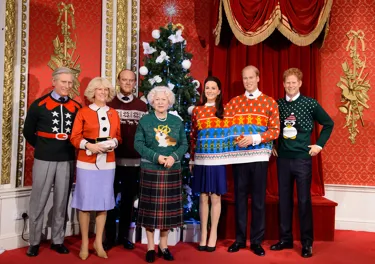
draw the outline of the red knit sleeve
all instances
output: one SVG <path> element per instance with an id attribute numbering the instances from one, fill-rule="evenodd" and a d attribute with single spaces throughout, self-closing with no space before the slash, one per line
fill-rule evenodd
<path id="1" fill-rule="evenodd" d="M 261 142 L 263 143 L 267 142 L 272 141 L 278 138 L 280 132 L 280 128 L 279 113 L 278 106 L 275 100 L 274 99 L 269 97 L 268 100 L 268 106 L 269 106 L 267 110 L 268 114 L 268 125 L 267 123 L 268 130 L 263 133 L 259 134 L 261 135 Z"/>
<path id="2" fill-rule="evenodd" d="M 78 149 L 80 148 L 80 144 L 82 140 L 83 138 L 84 140 L 83 133 L 84 119 L 83 114 L 84 108 L 80 108 L 82 109 L 78 110 L 77 114 L 75 118 L 73 126 L 70 140 L 73 146 Z"/>

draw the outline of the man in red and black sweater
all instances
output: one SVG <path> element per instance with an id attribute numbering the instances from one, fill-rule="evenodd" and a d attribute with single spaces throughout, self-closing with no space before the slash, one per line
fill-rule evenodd
<path id="1" fill-rule="evenodd" d="M 136 84 L 136 77 L 133 71 L 125 69 L 118 74 L 118 82 L 120 89 L 116 96 L 109 105 L 118 111 L 121 123 L 121 136 L 123 141 L 115 151 L 116 155 L 116 169 L 114 187 L 115 198 L 119 192 L 121 195 L 120 218 L 119 224 L 118 242 L 123 244 L 124 248 L 129 249 L 134 249 L 134 244 L 128 240 L 129 228 L 131 220 L 134 196 L 138 193 L 138 178 L 140 162 L 140 156 L 134 149 L 134 137 L 138 123 L 142 116 L 146 114 L 148 110 L 145 103 L 132 94 Z M 107 250 L 116 245 L 116 215 L 115 209 L 108 211 L 106 225 L 106 240 L 104 244 L 105 249 Z"/>
<path id="2" fill-rule="evenodd" d="M 29 241 L 30 245 L 27 251 L 27 256 L 34 257 L 38 255 L 43 225 L 44 215 L 44 209 L 51 192 L 52 185 L 54 186 L 53 197 L 53 206 L 51 240 L 51 248 L 61 254 L 66 254 L 70 251 L 65 247 L 63 243 L 65 235 L 65 220 L 67 205 L 73 177 L 73 163 L 75 159 L 75 149 L 71 144 L 69 139 L 75 116 L 81 105 L 72 99 L 68 97 L 70 91 L 73 86 L 74 75 L 70 69 L 65 67 L 60 67 L 55 70 L 52 75 L 52 83 L 54 87 L 53 91 L 35 100 L 31 105 L 28 111 L 24 126 L 23 133 L 28 143 L 35 148 L 33 169 L 32 174 L 32 189 L 30 198 L 29 219 Z"/>

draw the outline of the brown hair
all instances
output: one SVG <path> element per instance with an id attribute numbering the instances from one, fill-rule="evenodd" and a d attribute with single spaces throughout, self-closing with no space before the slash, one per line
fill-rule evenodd
<path id="1" fill-rule="evenodd" d="M 296 76 L 299 81 L 301 81 L 303 76 L 303 74 L 301 70 L 297 68 L 290 68 L 285 71 L 284 70 L 283 76 L 283 80 L 285 83 L 286 78 L 293 75 Z"/>

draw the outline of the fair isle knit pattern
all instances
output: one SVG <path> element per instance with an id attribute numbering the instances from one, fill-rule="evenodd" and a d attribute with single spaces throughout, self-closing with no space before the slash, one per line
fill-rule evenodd
<path id="1" fill-rule="evenodd" d="M 194 163 L 200 165 L 218 165 L 233 164 L 263 161 L 268 161 L 271 154 L 273 140 L 277 139 L 280 131 L 279 115 L 277 103 L 272 98 L 262 94 L 258 97 L 254 99 L 249 99 L 243 94 L 232 99 L 225 107 L 225 118 L 221 120 L 214 117 L 215 111 L 213 107 L 208 115 L 209 108 L 197 109 L 196 111 L 197 117 L 196 126 L 198 130 L 194 158 Z M 251 145 L 246 148 L 240 148 L 236 142 L 236 138 L 241 135 L 251 135 L 253 134 L 260 134 L 261 138 L 261 144 L 253 146 Z"/>
<path id="2" fill-rule="evenodd" d="M 224 121 L 215 116 L 216 110 L 215 106 L 196 106 L 192 113 L 192 123 L 190 135 L 190 158 L 196 165 L 221 165 L 223 157 L 223 150 L 226 145 L 225 141 L 227 136 L 228 130 L 223 127 Z M 195 152 L 197 151 L 198 160 L 195 162 Z"/>

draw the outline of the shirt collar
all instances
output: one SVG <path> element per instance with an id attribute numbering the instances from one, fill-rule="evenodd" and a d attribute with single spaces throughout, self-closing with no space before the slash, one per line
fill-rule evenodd
<path id="1" fill-rule="evenodd" d="M 117 93 L 117 97 L 121 102 L 125 103 L 129 103 L 132 102 L 134 98 L 133 94 L 131 94 L 127 96 L 129 99 L 130 100 L 126 101 L 122 99 L 125 95 L 124 95 L 120 92 Z"/>
<path id="2" fill-rule="evenodd" d="M 215 106 L 215 102 L 211 103 L 206 102 L 205 105 L 206 106 Z"/>
<path id="3" fill-rule="evenodd" d="M 259 97 L 262 93 L 263 92 L 259 91 L 258 87 L 254 92 L 251 93 L 251 96 L 250 94 L 246 89 L 245 94 L 245 96 L 249 99 L 255 99 Z"/>
<path id="4" fill-rule="evenodd" d="M 286 101 L 288 101 L 288 102 L 292 99 L 292 101 L 294 101 L 298 99 L 300 95 L 300 93 L 299 93 L 296 95 L 292 98 L 291 99 L 287 94 L 286 97 Z"/>
<path id="5" fill-rule="evenodd" d="M 89 105 L 89 108 L 95 111 L 99 111 L 97 110 L 102 109 L 105 111 L 108 111 L 109 109 L 109 107 L 107 105 L 103 107 L 100 107 L 98 106 L 94 103 L 93 103 Z"/>
<path id="6" fill-rule="evenodd" d="M 65 99 L 66 102 L 68 100 L 68 96 L 60 96 L 60 95 L 53 90 L 51 93 L 52 98 L 58 101 L 60 101 L 58 100 L 62 97 Z"/>

